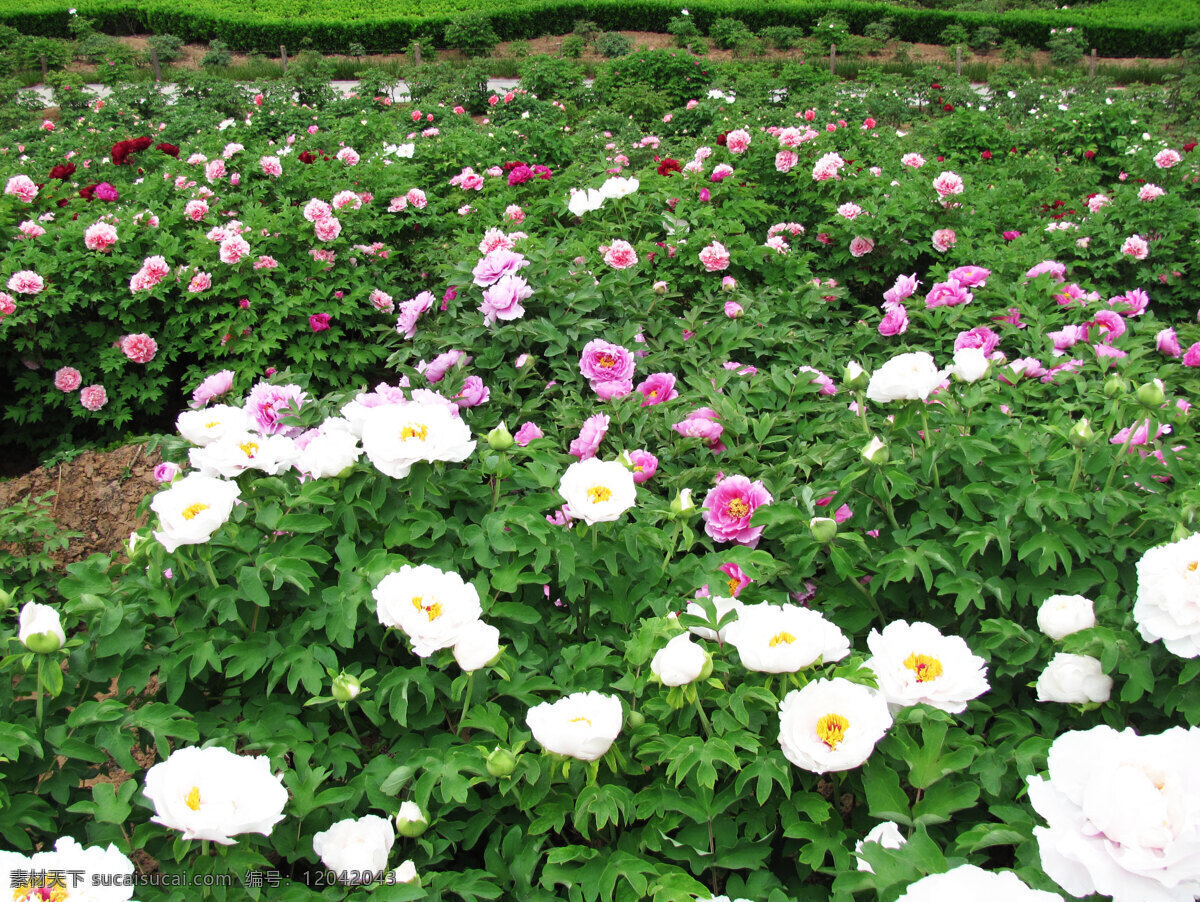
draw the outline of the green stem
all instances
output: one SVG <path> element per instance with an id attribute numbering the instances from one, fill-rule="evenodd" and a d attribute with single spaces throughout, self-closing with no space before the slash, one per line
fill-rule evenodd
<path id="1" fill-rule="evenodd" d="M 661 569 L 664 575 L 674 553 L 680 535 L 681 529 L 680 523 L 676 522 L 674 531 L 668 544 L 667 551 L 664 557 Z"/>
<path id="2" fill-rule="evenodd" d="M 219 582 L 216 576 L 210 559 L 208 555 L 204 555 L 202 559 L 204 566 L 211 583 L 214 588 L 219 588 Z"/>
<path id="3" fill-rule="evenodd" d="M 901 529 L 896 519 L 893 506 L 890 497 L 884 495 L 880 500 L 885 513 L 893 529 L 899 532 Z"/>
<path id="4" fill-rule="evenodd" d="M 871 592 L 857 579 L 849 580 L 869 602 L 876 613 L 879 619 L 881 627 L 886 627 L 887 621 L 877 600 Z"/>
<path id="5" fill-rule="evenodd" d="M 694 705 L 700 720 L 705 734 L 708 739 L 713 739 L 713 732 L 711 724 L 701 705 L 698 694 L 694 699 Z"/>
<path id="6" fill-rule="evenodd" d="M 865 393 L 862 389 L 856 390 L 856 398 L 860 423 L 861 423 L 864 433 L 869 439 L 871 435 L 866 416 L 865 405 Z"/>
<path id="7" fill-rule="evenodd" d="M 1112 482 L 1118 467 L 1124 460 L 1130 448 L 1137 425 L 1136 421 L 1130 428 L 1126 439 L 1121 448 L 1120 454 L 1114 459 L 1107 476 L 1103 491 L 1107 493 L 1111 487 Z"/>
<path id="8" fill-rule="evenodd" d="M 931 438 L 928 423 L 927 413 L 923 401 L 922 403 L 921 416 L 924 441 L 927 449 L 933 450 Z M 931 463 L 932 473 L 935 488 L 940 489 L 940 481 L 937 466 L 937 453 L 934 452 Z"/>
<path id="9" fill-rule="evenodd" d="M 206 840 L 202 840 L 202 848 L 201 855 L 204 857 L 208 857 L 210 854 L 210 840 L 204 839 Z"/>
<path id="10" fill-rule="evenodd" d="M 473 692 L 473 684 L 476 672 L 472 671 L 468 673 L 466 686 L 464 694 L 463 710 L 456 728 L 455 733 L 456 737 L 461 734 L 462 725 L 469 710 L 471 703 Z"/>
<path id="11" fill-rule="evenodd" d="M 360 746 L 362 746 L 362 742 L 349 711 L 345 705 L 341 705 L 342 709 L 346 721 L 353 736 Z"/>
<path id="12" fill-rule="evenodd" d="M 493 476 L 492 481 L 492 501 L 491 510 L 493 513 L 497 509 L 500 490 L 500 483 L 501 481 L 499 477 Z"/>
<path id="13" fill-rule="evenodd" d="M 1073 474 L 1068 489 L 1068 493 L 1074 492 L 1078 479 L 1080 475 L 1083 461 L 1083 452 L 1082 448 L 1076 448 L 1075 462 Z"/>
<path id="14" fill-rule="evenodd" d="M 43 733 L 43 676 L 44 656 L 40 654 L 37 657 L 36 692 L 36 717 L 39 733 Z"/>

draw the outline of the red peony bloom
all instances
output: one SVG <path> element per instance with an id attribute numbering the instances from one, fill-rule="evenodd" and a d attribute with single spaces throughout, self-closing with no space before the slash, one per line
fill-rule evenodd
<path id="1" fill-rule="evenodd" d="M 671 158 L 665 158 L 659 164 L 657 170 L 660 175 L 668 176 L 673 172 L 681 172 L 682 168 L 679 161 Z"/>
<path id="2" fill-rule="evenodd" d="M 1085 159 L 1090 160 L 1095 159 L 1095 151 L 1089 149 L 1085 151 L 1083 155 Z"/>
<path id="3" fill-rule="evenodd" d="M 715 140 L 715 143 L 720 146 L 726 146 L 727 142 L 727 132 L 721 132 Z"/>
<path id="4" fill-rule="evenodd" d="M 316 161 L 316 156 L 310 151 L 303 151 L 297 156 L 302 163 L 311 164 Z"/>
<path id="5" fill-rule="evenodd" d="M 1185 144 L 1184 144 L 1182 148 L 1184 152 L 1190 152 L 1197 147 L 1197 142 L 1190 142 Z"/>
<path id="6" fill-rule="evenodd" d="M 954 107 L 951 103 L 946 103 L 943 107 L 944 112 L 954 112 Z"/>
<path id="7" fill-rule="evenodd" d="M 112 145 L 111 158 L 114 165 L 122 165 L 128 162 L 128 157 L 149 147 L 154 143 L 152 138 L 145 136 L 121 141 Z"/>
<path id="8" fill-rule="evenodd" d="M 79 194 L 84 200 L 91 201 L 93 198 L 94 192 L 100 183 L 91 183 L 80 189 Z"/>
<path id="9" fill-rule="evenodd" d="M 985 150 L 981 154 L 981 159 L 985 161 L 991 160 L 993 156 L 990 151 Z"/>
<path id="10" fill-rule="evenodd" d="M 181 149 L 177 146 L 166 142 L 162 142 L 155 145 L 155 148 L 163 153 L 172 157 L 178 158 Z"/>
<path id="11" fill-rule="evenodd" d="M 48 178 L 53 179 L 66 180 L 76 171 L 76 167 L 74 163 L 69 163 L 59 164 L 52 168 L 49 173 Z"/>

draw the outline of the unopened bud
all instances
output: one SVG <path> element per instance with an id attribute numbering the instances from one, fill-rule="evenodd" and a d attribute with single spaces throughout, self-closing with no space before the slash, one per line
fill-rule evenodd
<path id="1" fill-rule="evenodd" d="M 726 292 L 731 292 L 737 289 L 738 283 L 732 276 L 725 276 L 722 280 L 722 290 Z"/>
<path id="2" fill-rule="evenodd" d="M 888 447 L 877 437 L 872 437 L 870 441 L 861 451 L 861 456 L 867 463 L 879 466 L 883 465 L 888 461 L 890 454 Z"/>
<path id="3" fill-rule="evenodd" d="M 1114 373 L 1108 377 L 1103 388 L 1104 395 L 1109 398 L 1116 398 L 1126 393 L 1128 389 L 1128 383 L 1119 375 Z"/>
<path id="4" fill-rule="evenodd" d="M 645 723 L 645 716 L 640 712 L 632 709 L 627 716 L 626 721 L 627 725 L 632 729 L 636 729 Z"/>
<path id="5" fill-rule="evenodd" d="M 668 284 L 664 281 L 656 281 L 653 285 L 653 292 L 660 295 L 666 295 L 668 288 Z"/>
<path id="6" fill-rule="evenodd" d="M 837 523 L 832 518 L 822 517 L 815 517 L 810 520 L 810 531 L 814 539 L 821 544 L 827 544 L 833 541 L 837 534 Z"/>
<path id="7" fill-rule="evenodd" d="M 400 834 L 408 838 L 415 838 L 421 836 L 427 829 L 430 824 L 418 805 L 414 802 L 407 801 L 402 804 L 396 817 L 397 829 Z"/>
<path id="8" fill-rule="evenodd" d="M 1156 379 L 1140 386 L 1136 391 L 1135 396 L 1139 404 L 1148 410 L 1158 410 L 1165 402 L 1164 384 L 1161 379 Z"/>
<path id="9" fill-rule="evenodd" d="M 865 370 L 855 361 L 850 361 L 844 369 L 843 376 L 843 385 L 850 390 L 854 391 L 865 389 L 869 382 L 869 377 Z"/>
<path id="10" fill-rule="evenodd" d="M 671 513 L 676 516 L 685 515 L 689 515 L 696 510 L 696 506 L 692 497 L 692 491 L 689 487 L 680 491 L 671 502 L 670 507 Z"/>
<path id="11" fill-rule="evenodd" d="M 341 672 L 332 680 L 331 694 L 335 701 L 343 704 L 353 700 L 361 694 L 362 684 L 358 678 L 345 672 Z"/>
<path id="12" fill-rule="evenodd" d="M 1082 447 L 1091 443 L 1095 438 L 1095 434 L 1091 427 L 1087 418 L 1082 418 L 1072 426 L 1068 438 L 1071 444 L 1077 447 Z"/>
<path id="13" fill-rule="evenodd" d="M 514 440 L 512 436 L 506 427 L 505 423 L 501 422 L 498 426 L 493 429 L 487 434 L 486 438 L 488 445 L 492 450 L 501 451 L 507 450 L 513 446 Z"/>
<path id="14" fill-rule="evenodd" d="M 513 753 L 506 749 L 496 746 L 486 759 L 486 767 L 489 774 L 494 777 L 499 778 L 506 777 L 512 774 L 517 764 L 517 758 Z"/>

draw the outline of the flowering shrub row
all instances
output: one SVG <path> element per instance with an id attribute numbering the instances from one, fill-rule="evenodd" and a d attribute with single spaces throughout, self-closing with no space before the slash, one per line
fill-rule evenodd
<path id="1" fill-rule="evenodd" d="M 179 157 L 145 144 L 114 183 L 38 187 L 28 168 L 66 156 L 61 141 L 98 142 L 94 117 L 48 137 L 8 171 L 10 309 L 0 327 L 27 360 L 20 401 L 62 419 L 106 416 L 187 331 L 164 336 L 131 315 L 166 305 L 206 323 L 149 512 L 127 555 L 73 565 L 54 608 L 27 604 L 16 586 L 9 611 L 1 834 L 31 896 L 41 867 L 112 873 L 236 875 L 215 898 L 335 899 L 365 883 L 379 899 L 929 899 L 974 893 L 1034 900 L 1095 893 L 1121 900 L 1193 898 L 1197 801 L 1187 769 L 1200 727 L 1194 397 L 1200 333 L 1189 285 L 1195 246 L 1196 166 L 1191 147 L 1143 134 L 1129 103 L 1048 98 L 1047 144 L 977 149 L 977 131 L 1001 120 L 946 99 L 918 129 L 888 129 L 844 99 L 759 109 L 718 91 L 674 112 L 712 121 L 695 136 L 622 130 L 579 137 L 562 106 L 513 92 L 477 126 L 452 109 L 386 109 L 336 121 L 270 97 L 223 129 L 178 137 Z M 106 350 L 53 360 L 64 309 L 90 319 Z M 212 323 L 247 311 L 281 314 L 252 329 L 239 357 Z M 109 273 L 97 305 L 67 288 L 89 284 L 70 260 L 101 260 Z M 353 368 L 364 339 L 378 368 L 368 383 Z M 91 778 L 113 764 L 129 776 L 120 785 Z M 145 209 L 125 257 L 123 228 Z M 277 874 L 276 888 L 244 879 L 249 872 Z"/>

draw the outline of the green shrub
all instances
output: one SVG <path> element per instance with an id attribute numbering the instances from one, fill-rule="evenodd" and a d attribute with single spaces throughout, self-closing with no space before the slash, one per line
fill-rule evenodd
<path id="1" fill-rule="evenodd" d="M 957 45 L 969 44 L 970 38 L 969 33 L 965 26 L 955 23 L 944 28 L 939 36 L 939 43 L 945 46 L 950 47 Z"/>
<path id="2" fill-rule="evenodd" d="M 586 43 L 591 43 L 596 41 L 600 37 L 602 30 L 595 22 L 588 20 L 576 20 L 573 27 L 573 34 L 579 37 Z"/>
<path id="3" fill-rule="evenodd" d="M 1073 28 L 1052 29 L 1052 34 L 1047 45 L 1050 53 L 1051 62 L 1059 66 L 1069 66 L 1075 64 L 1083 57 L 1086 46 L 1086 40 L 1081 30 Z"/>
<path id="4" fill-rule="evenodd" d="M 474 58 L 491 54 L 499 40 L 489 17 L 481 13 L 470 13 L 457 16 L 445 27 L 444 36 L 446 47 L 461 50 L 466 56 Z"/>
<path id="5" fill-rule="evenodd" d="M 700 97 L 706 92 L 712 76 L 706 65 L 690 57 L 664 50 L 645 50 L 608 64 L 597 74 L 594 89 L 599 98 L 605 102 L 626 86 L 631 85 L 660 92 L 667 100 L 669 107 L 681 106 L 689 99 Z"/>
<path id="6" fill-rule="evenodd" d="M 200 65 L 205 68 L 219 68 L 228 67 L 232 62 L 232 55 L 227 44 L 219 39 L 215 39 L 209 42 L 209 49 L 200 61 Z"/>
<path id="7" fill-rule="evenodd" d="M 576 34 L 570 34 L 565 37 L 562 42 L 560 48 L 560 55 L 564 58 L 573 59 L 577 59 L 581 57 L 587 44 L 582 37 Z"/>
<path id="8" fill-rule="evenodd" d="M 700 36 L 700 32 L 691 15 L 674 17 L 669 20 L 667 28 L 668 32 L 673 35 L 675 45 L 682 48 L 687 46 L 696 38 Z"/>
<path id="9" fill-rule="evenodd" d="M 519 40 L 512 43 L 509 48 L 509 53 L 513 58 L 521 59 L 529 57 L 531 53 L 531 48 L 528 42 L 524 40 Z"/>
<path id="10" fill-rule="evenodd" d="M 804 30 L 794 26 L 770 26 L 759 30 L 760 37 L 776 49 L 783 51 L 795 48 L 804 36 Z"/>
<path id="11" fill-rule="evenodd" d="M 151 36 L 148 42 L 149 47 L 156 51 L 159 63 L 171 63 L 183 58 L 183 40 L 175 35 L 165 33 Z M 145 59 L 150 60 L 148 51 Z"/>
<path id="12" fill-rule="evenodd" d="M 630 85 L 618 91 L 611 101 L 611 106 L 620 114 L 631 117 L 641 126 L 650 126 L 656 123 L 661 123 L 662 118 L 670 107 L 666 99 L 660 92 Z"/>
<path id="13" fill-rule="evenodd" d="M 819 20 L 813 29 L 812 35 L 818 42 L 823 49 L 827 50 L 835 43 L 841 51 L 850 37 L 849 25 L 844 19 L 833 15 L 826 15 Z"/>
<path id="14" fill-rule="evenodd" d="M 585 71 L 582 64 L 570 60 L 544 55 L 529 57 L 522 66 L 520 80 L 521 86 L 542 99 L 567 99 L 584 83 Z"/>
<path id="15" fill-rule="evenodd" d="M 699 56 L 707 56 L 709 48 L 707 42 L 702 38 L 694 41 L 689 45 L 688 49 L 690 53 Z"/>
<path id="16" fill-rule="evenodd" d="M 873 21 L 867 24 L 863 32 L 865 37 L 883 44 L 890 42 L 893 39 L 895 31 L 895 20 L 889 17 L 881 20 Z"/>
<path id="17" fill-rule="evenodd" d="M 614 58 L 626 56 L 633 50 L 633 41 L 626 36 L 618 32 L 606 32 L 596 39 L 595 44 L 596 49 L 603 57 Z"/>
<path id="18" fill-rule="evenodd" d="M 718 18 L 709 29 L 709 36 L 720 50 L 732 50 L 752 35 L 748 27 L 740 19 L 726 18 Z"/>
<path id="19" fill-rule="evenodd" d="M 1001 39 L 1001 33 L 997 28 L 990 26 L 982 26 L 977 28 L 970 43 L 973 50 L 980 53 L 987 53 L 995 49 L 999 46 Z"/>

